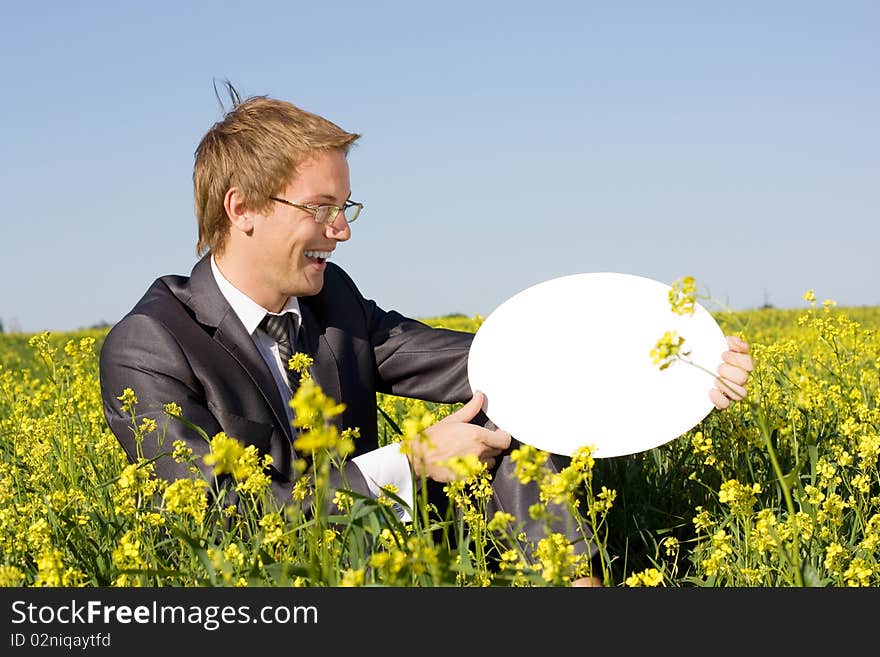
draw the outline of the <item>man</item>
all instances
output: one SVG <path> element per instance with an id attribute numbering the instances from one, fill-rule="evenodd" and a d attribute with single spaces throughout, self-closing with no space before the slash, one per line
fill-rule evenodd
<path id="1" fill-rule="evenodd" d="M 291 384 L 286 375 L 286 359 L 293 350 L 312 355 L 311 376 L 327 395 L 346 405 L 336 424 L 360 429 L 354 457 L 335 475 L 334 483 L 373 496 L 391 482 L 409 502 L 413 475 L 444 483 L 455 476 L 441 464 L 448 458 L 473 454 L 494 469 L 494 504 L 522 520 L 527 539 L 541 539 L 545 528 L 529 517 L 528 507 L 537 501 L 537 490 L 522 486 L 512 474 L 511 447 L 516 444 L 508 433 L 492 426 L 481 412 L 485 399 L 480 392 L 472 394 L 467 377 L 467 355 L 473 334 L 430 327 L 366 300 L 344 270 L 328 262 L 337 246 L 351 237 L 351 226 L 363 207 L 351 199 L 347 152 L 359 135 L 346 132 L 328 120 L 281 101 L 259 96 L 238 103 L 205 134 L 197 149 L 193 175 L 200 259 L 189 276 L 159 277 L 132 310 L 109 333 L 99 356 L 102 392 L 106 420 L 132 460 L 136 458 L 135 438 L 118 397 L 126 387 L 135 390 L 139 417 L 161 417 L 165 403 L 179 403 L 185 418 L 211 435 L 221 431 L 272 456 L 272 490 L 280 502 L 289 503 L 296 476 L 291 407 Z M 446 403 L 467 402 L 459 411 L 425 430 L 430 444 L 411 454 L 402 454 L 397 444 L 378 447 L 376 392 Z M 737 353 L 726 375 L 730 398 L 742 398 L 750 365 L 747 353 Z M 198 457 L 206 453 L 207 444 L 183 424 L 171 422 L 166 441 L 183 440 Z M 166 457 L 156 461 L 156 473 L 169 480 L 190 476 L 186 466 Z M 558 529 L 574 537 L 573 524 L 562 518 Z M 158 455 L 159 447 L 143 443 L 146 458 Z M 580 540 L 575 550 L 596 552 L 595 546 Z M 583 578 L 577 585 L 600 584 L 599 578 Z M 211 480 L 210 468 L 202 464 L 205 475 Z M 726 396 L 715 405 L 730 403 Z"/>

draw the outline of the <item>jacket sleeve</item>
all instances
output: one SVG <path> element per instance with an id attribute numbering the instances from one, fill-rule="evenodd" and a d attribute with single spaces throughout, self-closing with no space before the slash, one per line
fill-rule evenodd
<path id="1" fill-rule="evenodd" d="M 364 297 L 354 282 L 343 269 L 333 267 L 333 299 L 324 302 L 337 308 L 345 307 L 352 311 L 357 308 L 362 316 L 358 321 L 349 323 L 367 341 L 375 364 L 375 386 L 376 392 L 440 403 L 454 403 L 466 401 L 473 395 L 467 377 L 467 356 L 473 337 L 472 333 L 431 327 L 423 322 L 405 316 L 395 311 L 384 310 L 372 300 Z M 347 302 L 340 301 L 341 297 L 348 297 Z"/>

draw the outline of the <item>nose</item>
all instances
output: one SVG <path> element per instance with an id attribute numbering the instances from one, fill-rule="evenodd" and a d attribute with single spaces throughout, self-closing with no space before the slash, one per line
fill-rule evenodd
<path id="1" fill-rule="evenodd" d="M 350 226 L 343 212 L 338 212 L 333 222 L 325 225 L 325 233 L 328 238 L 338 241 L 346 241 L 350 239 L 351 235 L 351 231 Z"/>

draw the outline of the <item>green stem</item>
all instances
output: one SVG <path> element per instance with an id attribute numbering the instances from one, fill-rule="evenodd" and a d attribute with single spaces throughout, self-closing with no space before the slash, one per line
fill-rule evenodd
<path id="1" fill-rule="evenodd" d="M 793 562 L 797 586 L 804 587 L 799 558 L 800 544 L 800 537 L 796 514 L 789 486 L 783 474 L 770 438 L 770 434 L 764 415 L 760 411 L 756 403 L 751 406 L 755 414 L 777 479 L 782 489 L 786 504 L 792 524 L 793 532 L 793 548 L 791 552 L 791 558 Z"/>

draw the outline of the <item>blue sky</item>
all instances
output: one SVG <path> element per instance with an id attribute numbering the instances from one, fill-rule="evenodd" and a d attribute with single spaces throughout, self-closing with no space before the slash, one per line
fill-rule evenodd
<path id="1" fill-rule="evenodd" d="M 8 331 L 67 330 L 120 319 L 158 275 L 189 272 L 196 259 L 191 179 L 194 146 L 220 115 L 212 80 L 229 78 L 243 96 L 267 95 L 288 100 L 363 135 L 350 157 L 353 195 L 367 208 L 333 259 L 351 273 L 365 295 L 415 318 L 457 312 L 484 315 L 527 286 L 572 273 L 615 270 L 667 282 L 692 274 L 703 291 L 739 310 L 759 306 L 800 307 L 807 288 L 842 305 L 880 305 L 880 84 L 880 3 L 874 2 L 547 2 L 50 2 L 4 3 L 1 10 L 4 101 L 0 106 L 6 238 L 0 241 L 0 318 Z"/>

